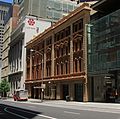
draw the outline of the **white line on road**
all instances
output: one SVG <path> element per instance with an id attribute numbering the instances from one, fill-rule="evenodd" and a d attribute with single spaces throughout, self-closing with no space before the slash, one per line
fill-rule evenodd
<path id="1" fill-rule="evenodd" d="M 72 112 L 68 111 L 64 111 L 64 113 L 68 113 L 80 115 L 80 113 Z"/>
<path id="2" fill-rule="evenodd" d="M 54 118 L 49 116 L 38 114 L 37 115 L 37 116 L 44 117 L 50 119 L 56 119 L 58 118 Z"/>
<path id="3" fill-rule="evenodd" d="M 16 116 L 24 119 L 29 119 L 21 115 L 11 112 L 7 110 L 8 108 L 7 107 L 3 110 L 6 111 L 8 113 L 9 113 Z"/>
<path id="4" fill-rule="evenodd" d="M 28 106 L 34 108 L 36 107 L 34 106 Z"/>
<path id="5" fill-rule="evenodd" d="M 53 117 L 52 117 L 40 114 L 32 113 L 34 112 L 25 111 L 20 109 L 16 109 L 16 110 L 20 110 L 24 112 L 25 112 L 36 115 L 37 116 L 43 117 L 49 119 L 58 119 Z M 25 119 L 29 119 L 25 117 L 17 114 L 15 113 L 13 113 L 7 110 L 8 109 L 7 106 L 4 110 L 7 112 L 17 116 L 22 118 Z M 13 109 L 14 109 L 14 108 L 13 107 Z"/>

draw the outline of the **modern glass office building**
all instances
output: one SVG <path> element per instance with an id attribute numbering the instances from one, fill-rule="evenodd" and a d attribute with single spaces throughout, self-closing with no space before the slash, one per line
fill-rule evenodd
<path id="1" fill-rule="evenodd" d="M 92 95 L 94 99 L 94 101 L 113 101 L 113 99 L 110 99 L 111 98 L 115 98 L 112 93 L 114 93 L 114 95 L 117 95 L 118 99 L 120 95 L 120 9 L 117 9 L 116 11 L 112 9 L 113 10 L 109 13 L 107 15 L 103 15 L 102 17 L 95 20 L 90 23 L 88 31 L 88 51 L 89 63 L 88 67 L 89 75 L 91 79 Z M 100 10 L 101 7 L 101 9 L 103 8 L 99 5 L 100 1 L 97 8 Z M 108 10 L 112 4 L 108 1 L 109 5 Z M 107 96 L 108 92 L 110 96 L 108 96 Z M 103 5 L 104 9 L 105 7 L 103 3 Z M 104 12 L 107 13 L 107 10 Z M 116 7 L 111 7 L 114 8 Z M 109 97 L 109 99 L 108 98 L 106 97 Z"/>
<path id="2" fill-rule="evenodd" d="M 40 18 L 55 20 L 55 21 L 60 19 L 61 18 L 65 16 L 71 11 L 73 11 L 76 7 L 77 9 L 77 3 L 72 1 L 71 3 L 71 1 L 59 0 L 38 0 L 40 1 L 36 0 L 14 0 L 14 3 L 18 3 L 20 6 L 20 13 L 19 11 L 20 20 L 24 18 L 25 15 L 41 17 Z"/>
<path id="3" fill-rule="evenodd" d="M 92 44 L 91 48 L 92 52 L 92 59 L 93 59 L 91 67 L 90 66 L 90 71 L 96 74 L 103 73 L 108 73 L 108 71 L 112 70 L 116 70 L 120 69 L 120 48 L 119 50 L 120 44 L 120 26 L 120 22 L 119 24 L 120 18 L 120 10 L 115 11 L 115 12 L 108 15 L 92 23 L 91 30 Z"/>
<path id="4" fill-rule="evenodd" d="M 3 42 L 4 28 L 4 23 L 5 19 L 4 18 L 9 10 L 10 8 L 11 10 L 11 4 L 9 3 L 4 2 L 0 1 L 0 66 L 1 68 L 2 54 L 3 46 Z"/>

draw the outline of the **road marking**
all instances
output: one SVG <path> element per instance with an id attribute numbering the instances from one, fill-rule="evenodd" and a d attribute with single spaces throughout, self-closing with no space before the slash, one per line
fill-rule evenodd
<path id="1" fill-rule="evenodd" d="M 36 107 L 34 106 L 28 106 L 34 108 Z"/>
<path id="2" fill-rule="evenodd" d="M 37 116 L 43 117 L 49 119 L 58 119 L 53 117 L 52 117 L 40 114 L 38 114 L 31 112 L 25 111 L 20 109 L 16 109 L 16 110 L 20 110 L 24 112 L 25 112 L 36 115 Z M 9 111 L 7 110 L 7 106 L 4 110 L 7 112 L 19 117 L 23 118 L 24 119 L 30 119 L 23 116 L 17 114 Z M 13 109 L 14 109 L 14 108 L 13 107 Z"/>
<path id="3" fill-rule="evenodd" d="M 37 115 L 37 116 L 44 117 L 50 119 L 58 119 L 56 118 L 44 115 L 38 114 Z"/>
<path id="4" fill-rule="evenodd" d="M 8 107 L 4 108 L 4 112 L 5 110 L 6 112 L 16 116 L 24 119 L 29 119 L 25 117 L 12 112 L 8 111 L 7 108 Z"/>
<path id="5" fill-rule="evenodd" d="M 68 113 L 80 115 L 80 113 L 72 112 L 68 111 L 64 111 L 64 113 Z"/>

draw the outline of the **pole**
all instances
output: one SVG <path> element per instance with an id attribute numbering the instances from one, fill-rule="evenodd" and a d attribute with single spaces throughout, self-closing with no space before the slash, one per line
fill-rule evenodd
<path id="1" fill-rule="evenodd" d="M 48 82 L 49 86 L 49 101 L 51 97 L 51 82 L 50 81 Z"/>
<path id="2" fill-rule="evenodd" d="M 44 66 L 43 68 L 43 54 L 42 56 L 42 85 L 41 86 L 43 86 L 43 75 L 44 75 L 43 70 Z M 43 102 L 44 95 L 44 91 L 43 87 L 42 88 L 42 93 L 41 98 L 41 102 Z"/>

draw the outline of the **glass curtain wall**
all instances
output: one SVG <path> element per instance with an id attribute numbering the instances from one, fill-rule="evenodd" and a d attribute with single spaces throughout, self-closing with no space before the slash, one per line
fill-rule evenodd
<path id="1" fill-rule="evenodd" d="M 91 28 L 90 33 L 88 33 L 88 35 L 91 34 L 91 42 L 90 44 L 88 40 L 88 47 L 89 67 L 88 66 L 89 72 L 97 74 L 98 73 L 106 73 L 110 70 L 116 70 L 120 69 L 120 10 L 117 10 L 117 11 L 106 16 L 100 19 L 90 23 L 92 24 Z"/>

